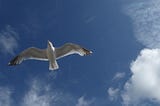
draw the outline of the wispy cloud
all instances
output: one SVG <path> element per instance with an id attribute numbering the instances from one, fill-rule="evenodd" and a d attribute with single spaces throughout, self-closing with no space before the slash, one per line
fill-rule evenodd
<path id="1" fill-rule="evenodd" d="M 13 28 L 9 25 L 3 30 L 1 30 L 0 35 L 0 52 L 5 54 L 8 53 L 13 55 L 14 54 L 14 50 L 18 47 L 17 39 L 18 41 L 18 35 Z"/>
<path id="2" fill-rule="evenodd" d="M 56 88 L 52 88 L 52 86 L 48 83 L 47 85 L 46 81 L 42 80 L 38 78 L 36 78 L 28 82 L 28 91 L 24 92 L 24 96 L 21 97 L 18 104 L 14 102 L 15 98 L 14 100 L 12 93 L 13 95 L 15 91 L 11 92 L 12 90 L 7 87 L 0 87 L 0 106 L 35 106 L 95 106 L 94 104 L 98 102 L 96 101 L 95 103 L 95 99 L 86 99 L 84 96 L 78 97 L 66 92 L 64 92 L 61 90 L 57 90 Z"/>
<path id="3" fill-rule="evenodd" d="M 36 80 L 35 80 L 31 83 L 30 87 L 31 86 L 29 90 L 25 95 L 22 103 L 22 106 L 51 106 L 51 102 L 56 98 L 56 95 L 54 94 L 52 94 L 51 90 L 50 92 L 50 87 L 46 85 L 44 85 L 40 83 Z"/>
<path id="4" fill-rule="evenodd" d="M 146 46 L 150 48 L 160 48 L 160 13 L 160 0 L 135 0 L 127 4 L 127 6 L 125 6 L 124 11 L 128 16 L 130 16 L 133 22 L 135 35 L 139 42 L 140 42 L 145 46 Z"/>
<path id="5" fill-rule="evenodd" d="M 143 103 L 143 101 L 148 100 L 151 102 L 155 102 L 160 103 L 160 86 L 159 81 L 160 83 L 160 49 L 143 49 L 140 54 L 135 61 L 133 61 L 130 68 L 133 75 L 131 77 L 126 83 L 124 87 L 124 91 L 121 96 L 122 96 L 123 102 L 123 103 L 125 106 L 132 105 L 140 106 L 139 104 Z"/>
<path id="6" fill-rule="evenodd" d="M 78 100 L 78 104 L 77 102 L 76 106 L 91 106 L 91 104 L 92 104 L 94 100 L 93 99 L 91 100 L 86 100 L 84 96 L 81 96 Z"/>
<path id="7" fill-rule="evenodd" d="M 6 87 L 0 87 L 0 106 L 11 106 L 12 101 L 11 97 L 11 93 L 12 93 L 10 89 Z"/>
<path id="8" fill-rule="evenodd" d="M 116 87 L 109 87 L 107 91 L 109 100 L 111 101 L 115 101 L 119 100 L 121 92 L 121 87 L 124 85 L 119 84 L 119 81 L 126 76 L 126 73 L 124 72 L 117 72 L 112 79 L 112 80 L 114 83 L 118 83 L 118 87 L 114 88 Z"/>
<path id="9" fill-rule="evenodd" d="M 23 106 L 67 106 L 65 105 L 70 106 L 91 106 L 91 105 L 94 101 L 94 99 L 86 99 L 84 98 L 86 97 L 82 96 L 78 98 L 74 96 L 69 93 L 63 92 L 61 90 L 57 90 L 52 88 L 51 87 L 50 85 L 45 83 L 46 82 L 39 80 L 35 79 L 31 82 L 33 83 L 30 83 L 30 87 L 29 91 L 25 93 L 25 95 L 21 104 Z"/>
<path id="10" fill-rule="evenodd" d="M 125 72 L 118 72 L 114 75 L 113 80 L 118 80 L 124 78 L 126 74 Z"/>
<path id="11" fill-rule="evenodd" d="M 45 81 L 39 79 L 36 79 L 32 80 L 29 84 L 30 88 L 25 94 L 21 103 L 21 106 L 66 106 L 67 103 L 67 106 L 74 106 L 76 104 L 77 98 L 70 94 L 71 93 L 62 92 L 61 90 L 57 90 L 57 89 L 51 87 L 51 85 L 46 83 Z M 87 106 L 89 105 L 85 105 L 83 106 Z"/>
<path id="12" fill-rule="evenodd" d="M 86 16 L 85 23 L 87 24 L 91 23 L 93 21 L 98 17 L 95 16 L 88 16 L 87 18 Z"/>
<path id="13" fill-rule="evenodd" d="M 117 88 L 115 89 L 111 87 L 108 89 L 109 100 L 110 99 L 112 101 L 117 100 L 117 99 L 119 96 L 120 89 Z"/>

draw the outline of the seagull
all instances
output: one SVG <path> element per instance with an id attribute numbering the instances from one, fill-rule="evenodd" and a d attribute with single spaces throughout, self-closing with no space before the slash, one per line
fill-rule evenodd
<path id="1" fill-rule="evenodd" d="M 49 61 L 49 70 L 55 70 L 59 68 L 58 64 L 56 60 L 69 55 L 74 54 L 80 54 L 78 55 L 83 56 L 88 55 L 92 53 L 92 51 L 86 49 L 77 44 L 71 43 L 67 43 L 62 46 L 58 48 L 55 48 L 52 43 L 48 40 L 48 44 L 46 49 L 41 49 L 33 47 L 28 48 L 23 51 L 18 55 L 11 60 L 8 64 L 10 66 L 14 66 L 18 64 L 22 63 L 22 61 L 30 59 L 40 60 L 45 61 Z"/>

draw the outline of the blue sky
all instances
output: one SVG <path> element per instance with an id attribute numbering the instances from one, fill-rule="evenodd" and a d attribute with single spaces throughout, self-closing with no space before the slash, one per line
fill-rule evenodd
<path id="1" fill-rule="evenodd" d="M 160 29 L 159 0 L 150 1 L 148 0 L 137 0 L 133 1 L 129 0 L 44 0 L 0 0 L 0 61 L 0 106 L 81 106 L 159 106 L 160 100 L 159 86 L 160 78 L 160 54 L 159 33 Z M 8 62 L 15 56 L 23 50 L 29 47 L 34 46 L 40 48 L 47 48 L 47 40 L 49 40 L 53 43 L 55 47 L 59 47 L 68 42 L 76 43 L 85 47 L 93 51 L 93 54 L 89 56 L 83 57 L 76 55 L 68 56 L 62 59 L 58 60 L 59 69 L 55 71 L 48 70 L 48 62 L 32 60 L 24 62 L 18 66 L 12 67 L 7 66 Z"/>

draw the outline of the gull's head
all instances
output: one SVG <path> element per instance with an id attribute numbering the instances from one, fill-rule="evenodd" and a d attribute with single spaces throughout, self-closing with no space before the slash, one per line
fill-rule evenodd
<path id="1" fill-rule="evenodd" d="M 51 47 L 54 45 L 48 40 L 48 46 Z"/>

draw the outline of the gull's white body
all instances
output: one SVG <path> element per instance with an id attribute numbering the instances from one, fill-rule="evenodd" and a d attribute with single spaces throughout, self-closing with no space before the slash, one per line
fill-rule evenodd
<path id="1" fill-rule="evenodd" d="M 49 61 L 49 69 L 52 70 L 58 69 L 59 67 L 56 60 L 56 53 L 55 49 L 52 44 L 51 42 L 47 42 L 49 43 L 46 51 L 47 52 L 47 56 Z"/>
<path id="2" fill-rule="evenodd" d="M 23 60 L 32 59 L 38 60 L 49 61 L 49 70 L 55 70 L 59 68 L 59 67 L 56 60 L 65 56 L 73 54 L 78 54 L 82 56 L 87 55 L 92 53 L 92 52 L 76 44 L 71 43 L 67 43 L 62 46 L 63 47 L 55 48 L 53 45 L 50 41 L 48 41 L 48 45 L 46 49 L 41 49 L 33 47 L 27 49 L 23 51 L 17 56 L 12 60 L 9 63 L 9 65 L 15 65 L 20 64 Z"/>

